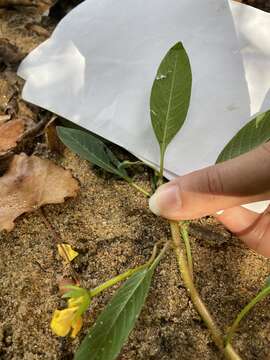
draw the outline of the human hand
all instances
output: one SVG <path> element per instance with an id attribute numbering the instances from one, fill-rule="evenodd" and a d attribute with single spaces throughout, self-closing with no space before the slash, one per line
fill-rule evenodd
<path id="1" fill-rule="evenodd" d="M 178 220 L 185 220 L 199 218 L 208 215 L 213 214 L 231 231 L 244 241 L 248 246 L 264 256 L 270 257 L 270 207 L 261 215 L 240 206 L 247 203 L 270 199 L 270 141 L 249 152 L 231 160 L 193 172 L 175 179 L 159 187 L 155 194 L 150 198 L 149 205 L 151 210 L 156 214 L 169 219 Z"/>

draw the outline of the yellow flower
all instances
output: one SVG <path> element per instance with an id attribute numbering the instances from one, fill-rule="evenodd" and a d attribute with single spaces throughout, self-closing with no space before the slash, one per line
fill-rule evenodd
<path id="1" fill-rule="evenodd" d="M 70 290 L 63 295 L 64 298 L 69 298 L 68 303 L 68 307 L 63 310 L 55 310 L 51 322 L 51 329 L 56 335 L 64 337 L 70 333 L 70 335 L 72 338 L 76 337 L 82 326 L 82 316 L 88 308 L 91 302 L 91 298 L 88 290 L 77 286 L 67 285 L 66 287 Z"/>
<path id="2" fill-rule="evenodd" d="M 53 317 L 51 321 L 51 328 L 56 335 L 64 337 L 71 331 L 71 336 L 72 338 L 76 337 L 82 326 L 82 318 L 80 312 L 80 308 L 85 300 L 83 296 L 76 298 L 72 298 L 68 300 L 68 308 L 61 310 L 55 310 Z"/>
<path id="3" fill-rule="evenodd" d="M 74 298 L 70 298 L 68 301 L 68 308 L 74 308 L 78 309 L 84 302 L 84 296 L 79 296 L 81 297 Z"/>
<path id="4" fill-rule="evenodd" d="M 73 259 L 79 255 L 79 253 L 73 250 L 71 246 L 68 244 L 66 244 L 62 243 L 57 245 L 59 254 L 67 263 L 72 261 Z"/>
<path id="5" fill-rule="evenodd" d="M 81 328 L 83 324 L 82 317 L 79 317 L 77 321 L 73 324 L 72 329 L 72 331 L 70 335 L 73 338 L 75 338 L 80 330 L 81 330 Z"/>
<path id="6" fill-rule="evenodd" d="M 68 309 L 60 310 L 55 310 L 51 323 L 51 328 L 56 335 L 63 337 L 67 335 L 72 329 L 71 336 L 72 338 L 76 337 L 82 326 L 82 320 L 81 316 L 78 317 L 76 313 L 77 313 L 77 308 L 66 308 Z"/>

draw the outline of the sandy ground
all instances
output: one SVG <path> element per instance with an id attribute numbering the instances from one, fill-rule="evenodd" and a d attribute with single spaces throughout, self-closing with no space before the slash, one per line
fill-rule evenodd
<path id="1" fill-rule="evenodd" d="M 144 263 L 150 256 L 154 243 L 162 238 L 170 236 L 167 222 L 157 218 L 149 212 L 146 199 L 124 182 L 100 171 L 66 150 L 64 156 L 57 156 L 47 151 L 46 147 L 36 144 L 34 148 L 36 153 L 68 168 L 79 181 L 81 188 L 77 198 L 68 200 L 63 204 L 45 206 L 44 212 L 59 234 L 58 239 L 71 244 L 80 254 L 74 261 L 74 266 L 83 285 L 90 288 L 131 267 Z M 33 360 L 72 359 L 74 351 L 101 310 L 114 292 L 114 288 L 95 300 L 85 318 L 83 330 L 76 340 L 58 338 L 52 334 L 49 325 L 54 308 L 66 305 L 58 293 L 58 281 L 64 274 L 68 274 L 56 251 L 56 240 L 51 231 L 45 224 L 39 211 L 19 217 L 12 233 L 0 233 L 0 360 Z M 149 297 L 136 326 L 118 360 L 179 360 L 217 360 L 222 358 L 215 348 L 206 328 L 193 308 L 178 273 L 173 253 L 169 252 L 162 260 L 155 274 Z M 231 323 L 237 313 L 259 290 L 270 272 L 269 261 L 247 249 L 211 218 L 191 223 L 191 242 L 194 259 L 196 284 L 201 294 L 220 326 L 224 329 Z M 242 324 L 234 341 L 235 347 L 245 360 L 270 360 L 270 297 L 256 307 Z M 4 10 L 0 10 L 0 16 L 2 36 L 10 39 L 27 52 L 47 37 L 26 29 L 25 24 L 40 21 L 35 14 L 12 12 L 7 18 Z M 136 180 L 143 187 L 149 187 L 150 174 L 143 168 L 139 168 Z M 43 26 L 50 32 L 53 24 L 48 22 Z M 44 138 L 38 137 L 37 142 L 43 142 Z M 120 151 L 121 156 L 127 155 Z"/>
<path id="2" fill-rule="evenodd" d="M 74 267 L 77 272 L 83 285 L 93 287 L 128 268 L 145 262 L 150 255 L 154 243 L 160 239 L 169 236 L 167 223 L 155 217 L 149 212 L 146 200 L 126 183 L 95 170 L 76 156 L 67 151 L 65 157 L 54 160 L 71 170 L 76 178 L 80 181 L 81 189 L 79 196 L 61 205 L 51 205 L 45 207 L 46 216 L 58 231 L 62 239 L 73 246 L 80 254 L 74 262 Z M 63 273 L 63 265 L 56 252 L 56 243 L 51 231 L 46 227 L 39 212 L 23 216 L 17 221 L 15 230 L 9 234 L 1 234 L 0 241 L 1 264 L 0 349 L 1 359 L 70 359 L 74 350 L 78 344 L 78 340 L 61 339 L 54 336 L 49 327 L 50 318 L 54 308 L 65 305 L 60 299 L 57 284 Z M 173 253 L 168 253 L 159 266 L 156 273 L 148 300 L 139 321 L 119 359 L 217 359 L 221 358 L 215 349 L 204 325 L 194 310 L 178 274 Z M 244 248 L 240 242 L 231 236 L 210 218 L 193 224 L 191 228 L 195 266 L 196 282 L 199 290 L 220 325 L 224 328 L 232 321 L 237 312 L 259 290 L 270 271 L 270 266 L 267 260 Z M 270 323 L 269 305 L 270 298 L 259 305 L 242 324 L 241 330 L 235 339 L 236 347 L 245 359 L 269 359 Z M 105 294 L 94 303 L 86 317 L 85 327 L 80 336 L 86 334 L 87 325 L 92 323 L 103 306 L 109 299 L 113 291 Z M 148 186 L 149 173 L 143 172 L 136 177 L 141 186 Z"/>

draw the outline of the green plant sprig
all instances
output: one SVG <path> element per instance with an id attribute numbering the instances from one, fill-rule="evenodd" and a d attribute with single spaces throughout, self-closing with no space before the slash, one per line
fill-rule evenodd
<path id="1" fill-rule="evenodd" d="M 88 360 L 90 355 L 91 360 L 115 360 L 129 333 L 133 327 L 144 303 L 149 289 L 154 269 L 168 246 L 169 241 L 159 255 L 151 264 L 128 270 L 124 273 L 110 280 L 93 290 L 92 295 L 97 294 L 118 282 L 128 278 L 127 282 L 119 289 L 111 301 L 103 311 L 97 320 L 96 325 L 92 328 L 75 354 L 75 360 Z M 168 145 L 185 122 L 189 106 L 191 94 L 192 77 L 189 59 L 182 43 L 176 43 L 168 52 L 162 61 L 153 84 L 150 101 L 150 112 L 153 129 L 160 147 L 160 165 L 158 182 L 154 181 L 154 188 L 163 181 L 165 154 Z M 188 231 L 188 223 L 184 222 L 169 221 L 174 252 L 176 257 L 181 277 L 195 307 L 208 328 L 216 345 L 224 355 L 227 360 L 242 360 L 231 345 L 231 340 L 240 322 L 253 307 L 259 301 L 270 293 L 270 284 L 268 290 L 264 289 L 240 312 L 225 338 L 201 298 L 195 286 L 193 279 L 193 263 Z M 58 127 L 57 132 L 64 144 L 83 158 L 126 181 L 145 196 L 149 197 L 151 193 L 137 185 L 128 174 L 127 168 L 142 163 L 125 161 L 121 163 L 101 139 L 91 133 L 75 128 Z M 242 129 L 223 150 L 217 161 L 223 161 L 249 150 L 270 139 L 269 111 L 258 116 Z M 245 139 L 249 139 L 247 145 L 245 146 Z M 121 335 L 116 337 L 116 332 Z"/>
<path id="2" fill-rule="evenodd" d="M 169 242 L 166 242 L 159 254 L 147 268 L 141 269 L 128 278 L 126 282 L 121 286 L 99 316 L 94 325 L 90 330 L 88 334 L 84 339 L 75 355 L 74 360 L 99 360 L 115 359 L 119 353 L 129 334 L 135 324 L 147 297 L 154 272 L 159 262 L 170 246 Z"/>
<path id="3" fill-rule="evenodd" d="M 164 160 L 166 148 L 184 123 L 186 117 L 190 99 L 192 78 L 190 65 L 186 51 L 181 43 L 178 43 L 170 49 L 163 60 L 158 70 L 152 89 L 150 104 L 151 110 L 152 125 L 159 143 L 161 156 L 159 176 L 160 183 L 163 183 Z M 106 145 L 101 140 L 90 133 L 75 129 L 58 127 L 57 132 L 63 143 L 83 158 L 99 166 L 105 170 L 123 179 L 146 196 L 149 197 L 149 193 L 133 182 L 131 178 L 124 167 L 121 167 L 121 163 Z M 170 221 L 173 246 L 176 257 L 178 261 L 179 269 L 185 285 L 189 292 L 195 307 L 203 319 L 209 329 L 218 348 L 224 351 L 224 345 L 222 335 L 213 320 L 209 312 L 200 297 L 193 282 L 193 277 L 191 271 L 191 255 L 190 248 L 188 248 L 189 258 L 189 262 L 186 261 L 186 252 L 182 247 L 182 243 L 178 222 Z M 90 339 L 84 341 L 76 354 L 75 359 L 84 360 L 91 348 L 97 346 L 98 337 L 100 336 L 98 331 L 94 331 Z M 108 355 L 103 358 L 100 349 L 91 352 L 91 359 L 96 359 L 113 360 L 120 349 L 118 341 L 116 351 L 113 345 L 111 350 L 107 347 Z M 224 353 L 228 359 L 233 360 L 240 359 L 229 345 Z M 189 241 L 187 232 L 184 227 L 181 231 L 184 237 L 184 242 L 188 247 Z M 104 320 L 98 322 L 101 333 L 103 328 Z M 111 318 L 110 310 L 103 310 L 109 313 Z M 127 338 L 123 335 L 122 342 Z M 99 316 L 103 319 L 103 313 Z M 126 334 L 131 330 L 130 326 L 129 329 Z"/>
<path id="4" fill-rule="evenodd" d="M 235 319 L 228 332 L 225 338 L 225 343 L 227 348 L 231 344 L 233 337 L 235 334 L 241 321 L 243 320 L 253 308 L 256 304 L 264 299 L 269 295 L 270 295 L 270 284 L 266 284 L 256 296 L 241 310 Z"/>
<path id="5" fill-rule="evenodd" d="M 157 251 L 157 245 L 155 245 L 152 252 L 151 258 L 144 264 L 132 269 L 128 269 L 127 271 L 112 278 L 97 287 L 89 291 L 91 297 L 97 296 L 99 294 L 105 290 L 124 280 L 128 279 L 131 276 L 139 271 L 143 270 L 151 266 L 151 265 L 154 261 L 156 257 Z M 162 250 L 162 254 L 166 249 L 168 247 L 166 246 L 165 250 Z"/>
<path id="6" fill-rule="evenodd" d="M 153 128 L 158 142 L 160 146 L 160 182 L 162 183 L 163 177 L 165 152 L 169 144 L 181 128 L 186 119 L 190 101 L 192 82 L 192 76 L 190 64 L 187 54 L 181 42 L 177 43 L 168 52 L 162 61 L 153 84 L 150 101 L 150 111 Z M 211 333 L 216 346 L 223 352 L 227 359 L 232 360 L 241 359 L 230 346 L 225 350 L 222 334 L 213 319 L 209 311 L 200 297 L 193 281 L 193 269 L 192 258 L 188 234 L 185 225 L 180 225 L 181 231 L 179 228 L 179 223 L 175 221 L 169 221 L 174 249 L 182 279 L 196 309 L 204 321 Z M 185 251 L 182 245 L 182 241 L 180 231 L 185 245 Z"/>

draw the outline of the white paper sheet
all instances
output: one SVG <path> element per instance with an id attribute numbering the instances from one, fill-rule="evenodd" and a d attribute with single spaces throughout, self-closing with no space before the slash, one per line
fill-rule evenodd
<path id="1" fill-rule="evenodd" d="M 191 104 L 187 119 L 182 129 L 169 146 L 165 161 L 166 174 L 183 174 L 214 163 L 219 153 L 228 141 L 248 120 L 251 114 L 270 106 L 269 92 L 270 82 L 270 44 L 267 33 L 260 24 L 269 29 L 270 19 L 268 14 L 240 4 L 233 4 L 232 9 L 240 44 L 237 39 L 229 6 L 228 0 L 135 0 L 87 0 L 68 14 L 57 27 L 51 38 L 43 43 L 24 60 L 19 69 L 19 75 L 27 80 L 22 94 L 24 99 L 65 117 L 125 148 L 140 157 L 155 164 L 159 161 L 159 149 L 151 127 L 149 109 L 149 101 L 151 86 L 161 59 L 172 45 L 178 41 L 182 41 L 190 57 L 193 75 L 193 83 Z M 244 58 L 245 72 L 243 67 L 242 54 Z"/>
<path id="2" fill-rule="evenodd" d="M 251 115 L 260 112 L 268 110 L 270 107 L 270 27 L 270 14 L 252 7 L 231 1 L 231 6 L 239 42 L 240 49 L 243 59 L 245 72 L 248 85 L 251 102 Z"/>

